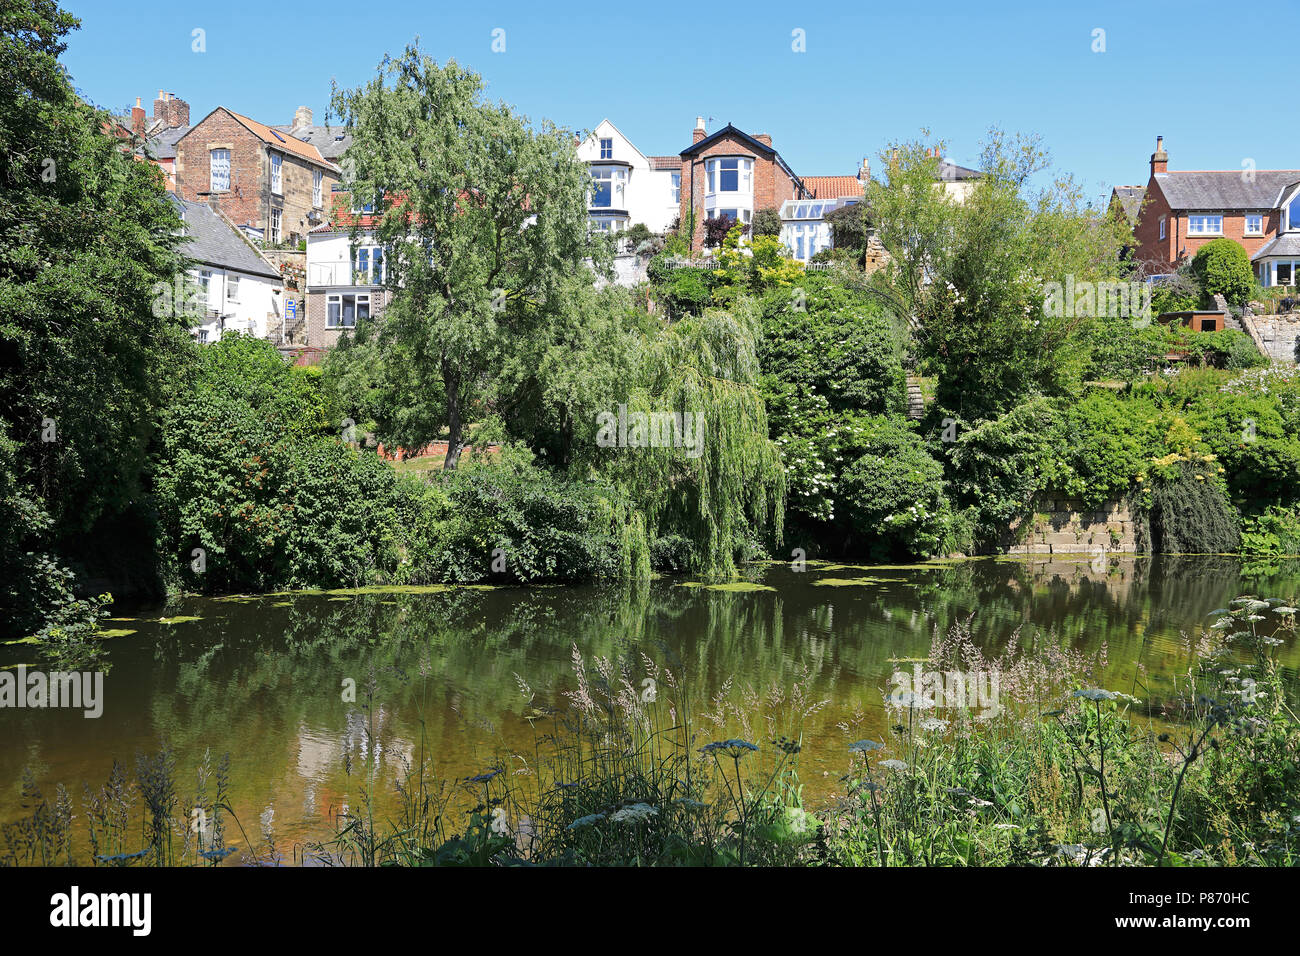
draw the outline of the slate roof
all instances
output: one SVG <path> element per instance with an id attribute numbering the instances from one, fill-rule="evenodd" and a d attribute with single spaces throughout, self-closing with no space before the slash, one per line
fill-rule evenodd
<path id="1" fill-rule="evenodd" d="M 181 253 L 202 264 L 251 275 L 280 280 L 281 274 L 255 250 L 224 220 L 206 204 L 188 201 L 169 195 L 185 224 L 185 235 L 189 241 L 181 244 Z"/>
<path id="2" fill-rule="evenodd" d="M 185 126 L 165 129 L 149 137 L 147 145 L 153 156 L 158 159 L 176 159 L 175 143 L 192 127 Z"/>
<path id="3" fill-rule="evenodd" d="M 1287 256 L 1300 259 L 1300 232 L 1287 232 L 1276 236 L 1258 250 L 1251 256 L 1252 260 L 1275 256 Z"/>
<path id="4" fill-rule="evenodd" d="M 1145 187 L 1133 185 L 1113 186 L 1112 195 L 1112 201 L 1118 200 L 1124 214 L 1131 224 L 1136 224 L 1141 207 L 1145 197 Z"/>
<path id="5" fill-rule="evenodd" d="M 967 181 L 981 178 L 981 173 L 977 170 L 958 165 L 947 159 L 941 159 L 939 180 L 946 182 Z"/>
<path id="6" fill-rule="evenodd" d="M 862 183 L 856 176 L 836 175 L 829 176 L 806 176 L 802 178 L 805 189 L 810 193 L 813 198 L 822 199 L 831 199 L 845 197 L 858 197 L 864 195 L 864 188 Z"/>
<path id="7" fill-rule="evenodd" d="M 1274 208 L 1282 189 L 1300 181 L 1300 170 L 1255 170 L 1249 179 L 1243 170 L 1231 171 L 1179 171 L 1154 174 L 1156 181 L 1172 209 L 1217 211 L 1234 210 L 1266 210 Z"/>
<path id="8" fill-rule="evenodd" d="M 351 134 L 345 132 L 343 127 L 338 125 L 330 126 L 314 125 L 296 128 L 291 124 L 273 126 L 275 130 L 297 138 L 314 146 L 325 159 L 337 164 L 352 141 Z"/>

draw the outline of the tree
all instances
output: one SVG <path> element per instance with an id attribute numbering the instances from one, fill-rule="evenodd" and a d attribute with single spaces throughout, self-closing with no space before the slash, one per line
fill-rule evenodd
<path id="1" fill-rule="evenodd" d="M 751 227 L 751 232 L 754 238 L 765 236 L 780 236 L 782 225 L 779 210 L 772 208 L 767 208 L 754 211 Z"/>
<path id="2" fill-rule="evenodd" d="M 1191 267 L 1203 294 L 1208 299 L 1217 294 L 1222 294 L 1227 302 L 1233 305 L 1241 305 L 1247 301 L 1255 284 L 1249 258 L 1244 248 L 1234 240 L 1225 237 L 1212 240 L 1201 247 L 1194 256 Z"/>
<path id="3" fill-rule="evenodd" d="M 483 98 L 481 77 L 450 62 L 441 67 L 412 44 L 399 59 L 384 58 L 371 82 L 352 90 L 335 90 L 333 104 L 353 136 L 344 173 L 356 197 L 382 210 L 374 238 L 388 250 L 386 284 L 394 296 L 378 323 L 376 342 L 394 407 L 380 427 L 401 443 L 416 448 L 437 437 L 443 423 L 449 435 L 445 468 L 455 469 L 466 440 L 466 425 L 478 404 L 491 398 L 495 367 L 544 340 L 566 307 L 567 280 L 585 273 L 584 259 L 592 258 L 598 269 L 608 266 L 609 250 L 589 240 L 586 206 L 590 175 L 576 156 L 570 132 L 546 122 L 537 130 L 505 104 L 493 105 Z"/>
<path id="4" fill-rule="evenodd" d="M 15 489 L 0 504 L 0 523 L 42 529 L 41 540 L 59 561 L 86 560 L 122 543 L 121 533 L 105 529 L 131 510 L 143 511 L 148 448 L 163 399 L 163 383 L 189 346 L 183 307 L 158 303 L 157 287 L 169 288 L 185 263 L 178 250 L 180 226 L 157 167 L 133 159 L 130 138 L 108 115 L 80 101 L 58 59 L 78 21 L 50 0 L 28 0 L 0 6 L 0 380 L 0 432 L 10 443 L 11 453 L 0 457 L 0 486 Z M 127 525 L 148 550 L 148 524 L 138 520 Z M 7 606 L 0 620 L 27 619 Z M 0 539 L 25 538 L 0 529 Z M 6 552 L 0 571 L 9 576 Z"/>
<path id="5" fill-rule="evenodd" d="M 994 129 L 984 146 L 980 177 L 964 200 L 953 199 L 942 187 L 935 150 L 923 143 L 904 144 L 885 153 L 886 180 L 869 182 L 867 200 L 880 240 L 891 257 L 887 267 L 871 276 L 913 321 L 922 360 L 937 374 L 936 399 L 940 408 L 968 421 L 997 417 L 1031 394 L 1062 395 L 1076 384 L 1086 357 L 1085 332 L 1094 318 L 1080 310 L 1048 310 L 1043 283 L 1096 281 L 1118 277 L 1125 225 L 1088 205 L 1079 186 L 1067 177 L 1034 194 L 1027 183 L 1047 168 L 1047 157 L 1034 138 L 1012 140 Z"/>

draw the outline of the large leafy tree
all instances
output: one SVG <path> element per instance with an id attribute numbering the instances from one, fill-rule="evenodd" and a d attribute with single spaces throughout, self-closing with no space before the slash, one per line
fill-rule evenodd
<path id="1" fill-rule="evenodd" d="M 1128 227 L 1087 204 L 1081 188 L 1069 178 L 1059 178 L 1039 191 L 1030 184 L 1048 169 L 1048 158 L 1036 139 L 1010 138 L 993 129 L 981 157 L 981 176 L 963 199 L 952 195 L 941 185 L 939 151 L 922 142 L 902 144 L 883 153 L 887 179 L 870 183 L 866 199 L 877 234 L 892 260 L 877 278 L 914 322 L 921 357 L 938 378 L 936 396 L 942 409 L 965 421 L 997 417 L 1033 393 L 1062 394 L 1072 390 L 1086 358 L 1086 333 L 1095 320 L 1086 314 L 1053 315 L 1046 305 L 1043 283 L 1117 279 L 1123 267 L 1119 256 Z"/>
<path id="2" fill-rule="evenodd" d="M 399 59 L 385 58 L 372 81 L 356 89 L 335 91 L 334 105 L 354 136 L 344 169 L 355 196 L 377 205 L 376 239 L 387 249 L 387 285 L 393 297 L 369 342 L 379 372 L 366 387 L 384 400 L 378 403 L 380 429 L 404 445 L 419 446 L 437 437 L 444 426 L 449 436 L 446 468 L 455 468 L 465 442 L 469 420 L 493 397 L 496 370 L 543 348 L 566 307 L 574 278 L 585 273 L 584 259 L 603 256 L 587 234 L 586 196 L 590 181 L 584 165 L 577 160 L 572 133 L 547 123 L 536 129 L 507 106 L 486 101 L 480 77 L 451 61 L 441 66 L 411 45 Z"/>
<path id="3" fill-rule="evenodd" d="M 79 100 L 58 58 L 78 21 L 50 0 L 9 0 L 0 6 L 0 437 L 10 450 L 0 458 L 6 493 L 0 507 L 0 540 L 4 545 L 4 619 L 23 629 L 54 607 L 21 607 L 23 595 L 55 593 L 19 580 L 33 567 L 53 568 L 52 561 L 29 559 L 38 552 L 76 558 L 95 551 L 104 527 L 140 501 L 147 454 L 169 358 L 185 340 L 183 316 L 176 310 L 154 309 L 155 284 L 170 283 L 183 264 L 177 251 L 179 222 L 168 202 L 158 169 L 135 158 L 130 138 L 110 117 Z"/>

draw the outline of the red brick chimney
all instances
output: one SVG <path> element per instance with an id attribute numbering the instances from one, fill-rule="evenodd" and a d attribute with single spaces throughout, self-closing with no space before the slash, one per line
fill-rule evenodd
<path id="1" fill-rule="evenodd" d="M 693 131 L 693 143 L 698 143 L 706 137 L 704 118 L 702 116 L 696 118 L 696 124 Z"/>
<path id="2" fill-rule="evenodd" d="M 755 134 L 754 138 L 758 141 L 769 147 L 770 147 L 772 142 L 770 134 L 766 133 Z"/>
<path id="3" fill-rule="evenodd" d="M 863 157 L 861 165 L 857 177 L 859 181 L 865 184 L 870 178 L 870 172 L 869 157 Z"/>
<path id="4" fill-rule="evenodd" d="M 136 97 L 136 104 L 131 111 L 131 123 L 133 132 L 139 136 L 144 136 L 145 120 L 145 112 L 141 105 L 141 97 Z"/>
<path id="5" fill-rule="evenodd" d="M 1150 160 L 1151 175 L 1167 172 L 1168 164 L 1168 155 L 1163 146 L 1163 136 L 1157 136 L 1156 151 L 1151 155 Z"/>

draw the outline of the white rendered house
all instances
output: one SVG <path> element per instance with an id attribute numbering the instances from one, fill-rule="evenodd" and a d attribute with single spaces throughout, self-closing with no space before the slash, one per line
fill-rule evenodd
<path id="1" fill-rule="evenodd" d="M 190 332 L 201 342 L 216 342 L 226 332 L 237 332 L 265 339 L 281 329 L 284 307 L 283 280 L 277 268 L 260 254 L 229 221 L 205 204 L 187 201 L 174 196 L 172 200 L 183 220 L 185 239 L 179 250 L 194 262 L 188 272 L 199 288 L 199 308 Z"/>
<path id="2" fill-rule="evenodd" d="M 680 196 L 680 157 L 648 157 L 633 145 L 609 120 L 605 118 L 578 148 L 578 157 L 588 165 L 592 178 L 592 188 L 588 196 L 588 209 L 592 228 L 597 231 L 622 232 L 632 225 L 641 223 L 657 234 L 666 231 L 679 214 Z"/>

